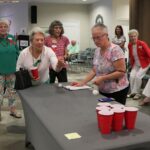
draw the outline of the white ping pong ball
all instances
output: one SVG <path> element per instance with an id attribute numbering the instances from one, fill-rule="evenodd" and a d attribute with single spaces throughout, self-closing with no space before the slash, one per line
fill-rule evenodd
<path id="1" fill-rule="evenodd" d="M 60 82 L 58 85 L 58 87 L 62 87 L 63 86 Z"/>
<path id="2" fill-rule="evenodd" d="M 92 91 L 93 95 L 98 95 L 99 93 L 99 91 L 98 90 L 94 90 Z"/>

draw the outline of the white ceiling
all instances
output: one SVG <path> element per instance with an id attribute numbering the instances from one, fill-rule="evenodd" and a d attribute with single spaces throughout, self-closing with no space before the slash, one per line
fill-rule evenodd
<path id="1" fill-rule="evenodd" d="M 98 1 L 101 1 L 99 0 L 88 0 L 84 2 L 85 1 L 79 0 L 19 0 L 22 1 L 26 2 L 26 1 L 34 3 L 34 2 L 37 3 L 35 2 L 41 3 L 45 3 L 43 2 L 48 3 L 54 3 L 67 4 L 90 4 L 94 3 Z"/>

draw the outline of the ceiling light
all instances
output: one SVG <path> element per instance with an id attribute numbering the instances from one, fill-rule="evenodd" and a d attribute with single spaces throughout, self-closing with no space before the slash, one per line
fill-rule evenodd
<path id="1" fill-rule="evenodd" d="M 19 3 L 19 0 L 13 0 L 12 3 Z"/>
<path id="2" fill-rule="evenodd" d="M 0 3 L 18 3 L 20 1 L 18 0 L 0 0 Z"/>
<path id="3" fill-rule="evenodd" d="M 83 0 L 81 1 L 86 2 L 88 0 Z"/>

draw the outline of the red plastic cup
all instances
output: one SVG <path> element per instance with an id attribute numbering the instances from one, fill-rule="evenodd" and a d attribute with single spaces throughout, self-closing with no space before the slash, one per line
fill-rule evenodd
<path id="1" fill-rule="evenodd" d="M 98 119 L 100 123 L 100 130 L 102 134 L 110 134 L 111 132 L 112 125 L 113 115 L 114 112 L 111 110 L 101 110 L 103 111 L 99 111 L 98 114 Z"/>
<path id="2" fill-rule="evenodd" d="M 125 106 L 121 104 L 112 104 L 111 107 L 114 108 L 118 108 L 116 109 L 120 108 L 125 109 Z"/>
<path id="3" fill-rule="evenodd" d="M 101 109 L 98 105 L 98 107 L 96 107 L 96 113 L 98 116 L 98 112 L 102 110 Z"/>
<path id="4" fill-rule="evenodd" d="M 97 106 L 96 109 L 97 115 L 98 113 L 98 111 L 107 110 L 108 110 L 112 109 L 106 106 Z"/>
<path id="5" fill-rule="evenodd" d="M 130 130 L 135 128 L 135 125 L 137 116 L 138 108 L 134 107 L 125 107 L 125 124 L 126 128 Z"/>
<path id="6" fill-rule="evenodd" d="M 100 121 L 98 117 L 99 116 L 98 112 L 101 111 L 106 110 L 110 110 L 110 108 L 105 106 L 101 106 L 100 108 L 99 106 L 97 107 L 96 108 L 97 119 L 98 125 L 99 130 L 100 128 Z"/>
<path id="7" fill-rule="evenodd" d="M 123 127 L 124 115 L 125 109 L 119 107 L 117 108 L 118 107 L 112 109 L 114 112 L 113 118 L 112 129 L 113 131 L 117 132 L 121 131 Z"/>
<path id="8" fill-rule="evenodd" d="M 39 77 L 38 68 L 36 67 L 32 67 L 31 70 L 32 75 L 34 79 L 37 79 Z"/>
<path id="9" fill-rule="evenodd" d="M 106 102 L 100 102 L 96 104 L 101 107 L 105 106 L 111 108 L 111 104 Z"/>
<path id="10" fill-rule="evenodd" d="M 102 110 L 101 109 L 100 107 L 96 107 L 96 111 L 97 119 L 98 127 L 100 130 L 100 122 L 98 118 L 98 112 Z"/>

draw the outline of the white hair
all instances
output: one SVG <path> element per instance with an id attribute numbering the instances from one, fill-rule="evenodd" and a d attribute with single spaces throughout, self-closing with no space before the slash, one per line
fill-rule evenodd
<path id="1" fill-rule="evenodd" d="M 31 31 L 29 37 L 30 35 L 30 41 L 32 41 L 34 36 L 36 33 L 40 33 L 41 34 L 45 37 L 45 33 L 43 31 L 40 27 L 34 27 Z"/>
<path id="2" fill-rule="evenodd" d="M 96 23 L 92 28 L 92 29 L 97 27 L 101 28 L 104 32 L 108 34 L 108 31 L 107 26 L 101 23 Z"/>
<path id="3" fill-rule="evenodd" d="M 9 20 L 5 18 L 0 18 L 0 23 L 4 23 L 7 24 L 8 28 L 10 25 L 10 20 Z"/>
<path id="4" fill-rule="evenodd" d="M 130 29 L 132 30 L 129 30 L 128 35 L 130 35 L 134 33 L 138 36 L 139 34 L 138 30 L 134 29 Z"/>

